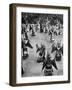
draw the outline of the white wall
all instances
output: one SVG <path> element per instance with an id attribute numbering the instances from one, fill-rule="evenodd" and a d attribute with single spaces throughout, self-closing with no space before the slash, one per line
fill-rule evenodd
<path id="1" fill-rule="evenodd" d="M 1 41 L 0 46 L 0 90 L 40 90 L 38 89 L 42 90 L 44 89 L 49 90 L 47 89 L 51 90 L 55 89 L 56 90 L 71 90 L 72 88 L 72 82 L 70 84 L 64 84 L 50 85 L 36 86 L 18 87 L 12 87 L 8 85 L 9 79 L 9 4 L 12 3 L 25 3 L 29 4 L 27 3 L 42 4 L 53 5 L 57 5 L 58 7 L 58 5 L 62 6 L 60 5 L 65 6 L 69 6 L 71 7 L 71 10 L 72 11 L 72 7 L 71 6 L 72 6 L 72 0 L 0 0 L 0 43 Z M 71 11 L 71 17 L 72 16 L 72 12 Z M 71 82 L 72 80 L 72 79 L 71 77 Z M 71 28 L 72 30 L 72 25 Z M 72 71 L 71 74 L 72 76 Z M 72 64 L 72 62 L 70 63 Z M 72 65 L 71 66 L 72 69 Z M 72 20 L 71 21 L 72 23 Z M 71 32 L 72 34 L 72 31 Z"/>

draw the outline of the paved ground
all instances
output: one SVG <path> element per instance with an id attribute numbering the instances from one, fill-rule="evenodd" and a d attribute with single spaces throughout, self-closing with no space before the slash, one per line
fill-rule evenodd
<path id="1" fill-rule="evenodd" d="M 42 43 L 46 46 L 46 50 L 49 51 L 51 50 L 51 47 L 52 43 L 50 42 L 50 38 L 47 33 L 45 34 L 46 33 L 41 33 L 37 32 L 36 34 L 37 35 L 32 37 L 29 33 L 29 36 L 30 42 L 33 47 L 33 49 L 28 48 L 29 53 L 29 57 L 25 60 L 22 60 L 23 64 L 23 65 L 25 72 L 23 76 L 24 77 L 38 76 L 42 76 L 45 74 L 43 72 L 45 71 L 42 71 L 42 63 L 38 63 L 36 62 L 37 60 L 38 54 L 37 56 L 36 49 L 36 44 L 41 44 Z M 54 70 L 56 69 L 53 67 L 54 73 L 53 71 L 53 75 L 62 75 L 63 73 L 63 60 L 62 60 L 58 62 L 56 62 L 56 63 L 58 67 L 58 70 Z M 61 37 L 63 36 L 55 36 L 54 39 L 58 41 L 63 38 Z"/>

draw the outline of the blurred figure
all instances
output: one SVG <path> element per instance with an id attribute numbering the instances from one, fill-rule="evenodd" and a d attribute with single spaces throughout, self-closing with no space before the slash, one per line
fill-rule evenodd
<path id="1" fill-rule="evenodd" d="M 62 57 L 63 53 L 63 44 L 62 47 L 60 42 L 59 41 L 55 47 L 54 43 L 52 46 L 52 51 L 51 52 L 52 54 L 55 50 L 56 52 L 56 53 L 55 57 L 56 61 L 60 61 Z"/>
<path id="2" fill-rule="evenodd" d="M 50 42 L 53 42 L 54 41 L 53 36 L 54 28 L 52 27 L 49 31 L 50 38 Z"/>
<path id="3" fill-rule="evenodd" d="M 58 70 L 55 60 L 56 59 L 51 60 L 51 56 L 50 55 L 48 51 L 46 59 L 43 63 L 42 71 L 44 68 L 44 75 L 47 76 L 52 76 L 53 74 L 53 70 L 52 66 L 54 66 L 55 69 Z"/>
<path id="4" fill-rule="evenodd" d="M 61 61 L 61 60 L 63 53 L 63 46 L 60 45 L 60 43 L 57 43 L 56 52 L 56 56 L 55 54 L 56 61 Z"/>
<path id="5" fill-rule="evenodd" d="M 40 48 L 37 43 L 36 45 L 37 51 L 35 52 L 39 52 L 39 53 L 37 61 L 39 63 L 44 61 L 45 59 L 45 47 L 42 43 Z"/>
<path id="6" fill-rule="evenodd" d="M 28 53 L 28 48 L 27 47 L 31 48 L 32 49 L 33 48 L 32 45 L 31 45 L 26 32 L 25 32 L 22 37 L 21 43 L 22 47 L 22 51 L 23 59 L 26 60 L 24 59 L 28 58 L 29 54 Z M 25 36 L 25 34 L 26 34 L 26 35 Z"/>

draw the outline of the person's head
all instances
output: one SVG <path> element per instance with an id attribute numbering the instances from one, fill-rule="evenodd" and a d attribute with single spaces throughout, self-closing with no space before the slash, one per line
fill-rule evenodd
<path id="1" fill-rule="evenodd" d="M 61 45 L 60 46 L 60 42 L 59 43 L 58 41 L 57 46 L 59 49 Z"/>

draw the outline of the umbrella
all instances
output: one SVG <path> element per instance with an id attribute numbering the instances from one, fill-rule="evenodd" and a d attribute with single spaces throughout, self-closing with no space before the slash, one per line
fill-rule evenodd
<path id="1" fill-rule="evenodd" d="M 25 43 L 25 47 L 26 46 L 32 49 L 34 47 L 30 44 L 29 39 L 26 45 Z"/>

